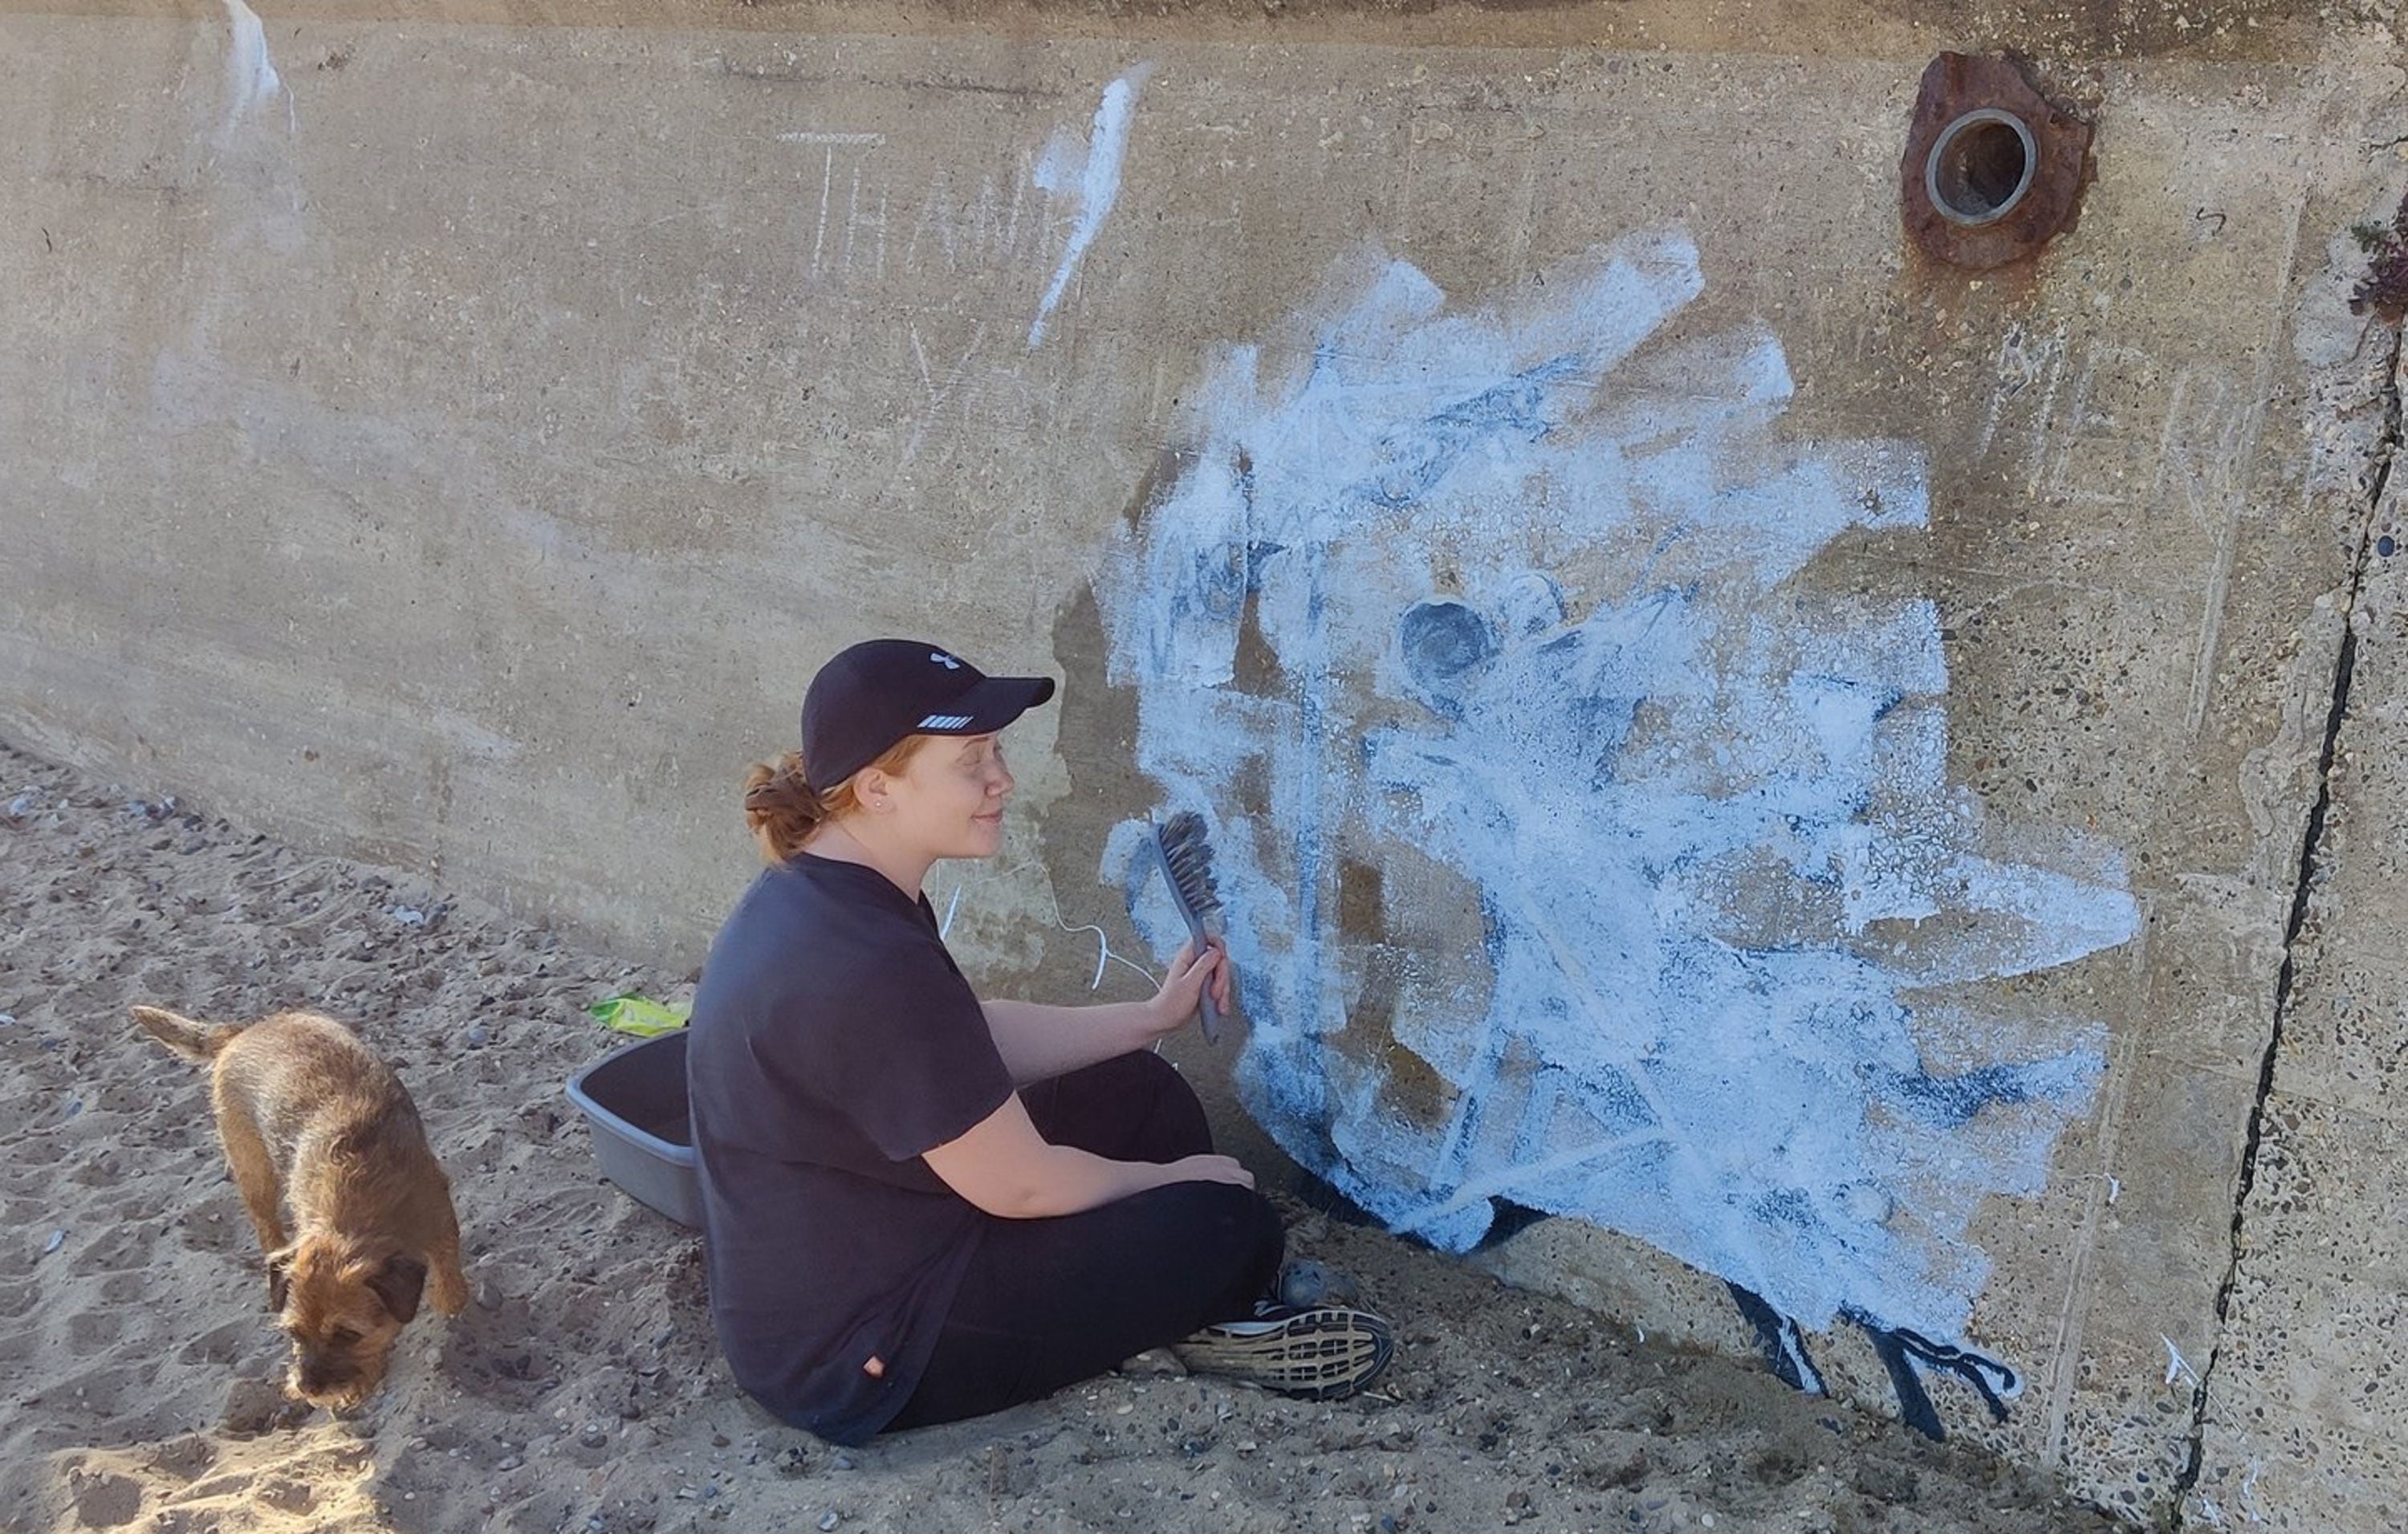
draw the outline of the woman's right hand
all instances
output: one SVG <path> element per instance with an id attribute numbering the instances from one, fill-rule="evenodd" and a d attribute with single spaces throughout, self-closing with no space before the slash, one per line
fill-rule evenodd
<path id="1" fill-rule="evenodd" d="M 1182 943 L 1156 995 L 1148 1004 L 1152 1017 L 1152 1031 L 1157 1038 L 1179 1030 L 1197 1014 L 1199 1000 L 1208 988 L 1217 1008 L 1226 1015 L 1230 1008 L 1233 993 L 1232 973 L 1225 942 L 1217 937 L 1207 939 L 1201 949 L 1192 941 Z"/>
<path id="2" fill-rule="evenodd" d="M 1255 1185 L 1251 1172 L 1233 1157 L 1215 1154 L 1200 1154 L 1187 1156 L 1168 1164 L 1167 1168 L 1176 1182 L 1194 1181 L 1228 1183 L 1250 1189 Z"/>

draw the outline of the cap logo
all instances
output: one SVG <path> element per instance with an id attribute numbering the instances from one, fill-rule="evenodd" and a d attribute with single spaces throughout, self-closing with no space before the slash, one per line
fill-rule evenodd
<path id="1" fill-rule="evenodd" d="M 950 714 L 931 714 L 923 718 L 914 728 L 921 731 L 935 730 L 958 729 L 970 724 L 973 716 Z"/>
<path id="2" fill-rule="evenodd" d="M 932 652 L 929 658 L 932 662 L 940 664 L 949 669 L 958 670 L 962 664 L 956 659 L 942 652 Z"/>

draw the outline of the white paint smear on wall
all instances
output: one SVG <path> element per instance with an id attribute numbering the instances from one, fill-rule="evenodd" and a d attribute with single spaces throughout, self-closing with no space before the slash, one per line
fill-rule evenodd
<path id="1" fill-rule="evenodd" d="M 227 250 L 257 243 L 279 254 L 291 254 L 302 248 L 306 233 L 306 203 L 297 168 L 297 104 L 271 60 L 263 19 L 243 0 L 223 0 L 228 34 L 222 100 L 212 141 L 211 168 L 217 202 L 211 222 L 213 237 Z M 256 130 L 280 117 L 283 134 Z"/>
<path id="2" fill-rule="evenodd" d="M 228 78 L 226 124 L 229 132 L 254 108 L 284 93 L 283 84 L 269 55 L 261 17 L 242 0 L 223 0 L 232 35 L 227 65 Z M 292 105 L 287 99 L 288 127 Z"/>
<path id="3" fill-rule="evenodd" d="M 2037 1192 L 2057 1131 L 2086 1107 L 2102 1065 L 2095 1025 L 2002 1021 L 1908 1000 L 1916 988 L 2027 973 L 2128 940 L 2138 922 L 2115 853 L 2028 832 L 2010 861 L 1971 797 L 1946 781 L 1945 663 L 1930 603 L 1837 596 L 1792 578 L 1846 529 L 1923 526 L 1928 498 L 1921 453 L 1899 441 L 1802 441 L 1778 428 L 1792 385 L 1778 339 L 1760 328 L 1648 344 L 1704 285 L 1684 231 L 1641 233 L 1546 274 L 1534 297 L 1495 312 L 1461 312 L 1412 265 L 1375 259 L 1340 268 L 1311 355 L 1277 377 L 1249 347 L 1220 359 L 1198 413 L 1195 466 L 1112 550 L 1100 583 L 1115 681 L 1138 688 L 1140 766 L 1211 824 L 1252 1031 L 1236 1070 L 1243 1099 L 1289 1153 L 1395 1226 L 1460 1251 L 1487 1236 L 1501 1200 L 1629 1232 L 1818 1327 L 1842 1314 L 1959 1338 L 1989 1266 L 1967 1230 L 1985 1196 Z M 1376 935 L 1340 930 L 1343 899 L 1380 901 Z M 1132 824 L 1107 850 L 1111 874 L 1136 868 Z M 1480 933 L 1469 954 L 1436 935 Z"/>
<path id="4" fill-rule="evenodd" d="M 1084 147 L 1065 136 L 1057 136 L 1033 172 L 1034 184 L 1051 195 L 1069 198 L 1075 209 L 1074 221 L 1062 255 L 1029 331 L 1028 345 L 1032 350 L 1041 343 L 1050 319 L 1116 202 L 1138 91 L 1151 71 L 1151 65 L 1140 65 L 1109 84 L 1104 92 Z"/>

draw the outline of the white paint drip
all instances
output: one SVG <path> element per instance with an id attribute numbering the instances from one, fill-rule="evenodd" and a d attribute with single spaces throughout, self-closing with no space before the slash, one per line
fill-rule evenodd
<path id="1" fill-rule="evenodd" d="M 2195 1388 L 2200 1384 L 2199 1377 L 2169 1338 L 2161 1334 L 2161 1340 L 2166 1350 L 2169 1361 L 2164 1378 L 2164 1384 L 2172 1385 L 2179 1381 L 2187 1383 Z"/>
<path id="2" fill-rule="evenodd" d="M 1392 1226 L 1459 1251 L 1488 1236 L 1499 1199 L 1633 1234 L 1820 1328 L 1845 1311 L 1941 1340 L 1960 1337 L 1989 1267 L 1968 1227 L 1987 1196 L 2038 1192 L 2058 1128 L 2086 1107 L 2103 1064 L 2094 1024 L 2000 1019 L 1905 997 L 1922 988 L 2028 974 L 2129 939 L 2139 922 L 2116 853 L 2076 837 L 2020 833 L 2013 857 L 1973 797 L 1947 781 L 1946 671 L 1933 604 L 1837 595 L 1793 579 L 1842 532 L 1927 524 L 1922 455 L 1901 441 L 1805 441 L 1779 423 L 1793 385 L 1777 337 L 1755 325 L 1674 344 L 1655 337 L 1704 287 L 1695 246 L 1675 227 L 1634 236 L 1545 273 L 1544 285 L 1498 311 L 1459 312 L 1421 271 L 1396 260 L 1340 268 L 1311 355 L 1278 368 L 1239 346 L 1209 371 L 1195 421 L 1196 466 L 1111 549 L 1099 583 L 1114 681 L 1138 689 L 1138 758 L 1168 802 L 1206 816 L 1252 1029 L 1236 1071 L 1243 1100 L 1289 1153 Z M 1176 939 L 1139 886 L 1134 824 L 1105 853 L 1150 941 Z M 1344 927 L 1348 908 L 1373 910 L 1376 933 Z"/>
<path id="3" fill-rule="evenodd" d="M 229 132 L 256 107 L 284 93 L 284 86 L 269 56 L 261 18 L 244 0 L 223 0 L 232 35 L 227 67 L 228 80 L 226 127 Z M 293 106 L 287 97 L 288 126 L 292 125 Z"/>
<path id="4" fill-rule="evenodd" d="M 1780 1333 L 1780 1341 L 1784 1356 L 1799 1382 L 1799 1388 L 1806 1394 L 1820 1396 L 1828 1393 L 1823 1378 L 1804 1348 L 1802 1340 L 1794 1324 L 1784 1326 Z"/>
<path id="5" fill-rule="evenodd" d="M 1054 274 L 1029 331 L 1028 345 L 1033 350 L 1041 343 L 1049 320 L 1116 202 L 1138 89 L 1151 71 L 1151 65 L 1140 65 L 1108 85 L 1094 118 L 1083 154 L 1065 139 L 1057 139 L 1033 172 L 1036 186 L 1051 194 L 1074 196 L 1077 206 L 1076 219 Z"/>

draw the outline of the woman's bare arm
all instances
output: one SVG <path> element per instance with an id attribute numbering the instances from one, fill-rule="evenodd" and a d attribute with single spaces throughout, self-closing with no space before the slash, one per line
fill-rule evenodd
<path id="1" fill-rule="evenodd" d="M 1226 1011 L 1231 988 L 1225 949 L 1215 939 L 1199 958 L 1189 944 L 1182 946 L 1158 994 L 1148 1001 L 1070 1007 L 1013 1000 L 984 1000 L 981 1004 L 998 1052 L 1016 1084 L 1023 1085 L 1089 1066 L 1150 1045 L 1183 1025 L 1194 1016 L 1204 985 L 1213 985 L 1215 1000 Z"/>
<path id="2" fill-rule="evenodd" d="M 953 1140 L 924 1153 L 924 1161 L 949 1187 L 982 1211 L 1002 1218 L 1037 1218 L 1080 1212 L 1154 1187 L 1187 1181 L 1220 1182 L 1251 1188 L 1254 1179 L 1235 1159 L 1218 1154 L 1197 1154 L 1167 1164 L 1117 1161 L 1043 1140 L 1016 1093 L 987 1118 Z"/>
<path id="3" fill-rule="evenodd" d="M 1162 1034 L 1152 1001 L 1074 1007 L 1051 1005 L 1010 999 L 989 999 L 981 1002 L 995 1045 L 1017 1086 L 1066 1073 L 1150 1045 Z"/>

